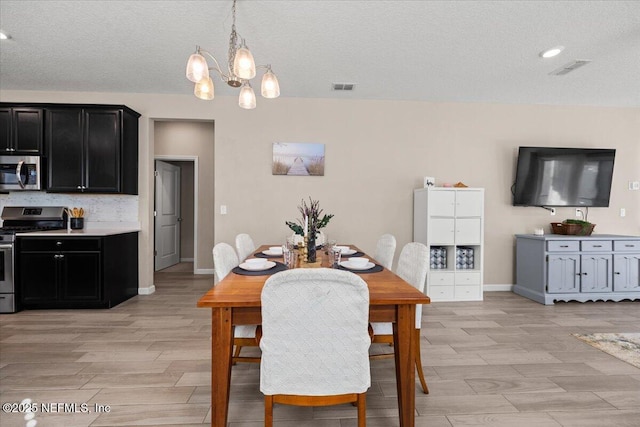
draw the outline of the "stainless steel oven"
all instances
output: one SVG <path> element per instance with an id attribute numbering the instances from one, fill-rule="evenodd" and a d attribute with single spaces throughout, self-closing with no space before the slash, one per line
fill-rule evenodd
<path id="1" fill-rule="evenodd" d="M 25 207 L 5 206 L 0 216 L 3 222 L 0 228 L 0 313 L 13 313 L 20 309 L 18 286 L 15 280 L 16 267 L 15 262 L 16 258 L 15 243 L 17 234 L 44 230 L 63 229 L 67 226 L 67 215 L 64 207 L 57 206 L 35 207 Z"/>
<path id="2" fill-rule="evenodd" d="M 4 241 L 0 241 L 0 313 L 11 313 L 16 311 L 16 305 L 14 287 L 13 260 L 13 242 L 7 243 Z"/>
<path id="3" fill-rule="evenodd" d="M 12 191 L 37 190 L 41 190 L 41 158 L 38 156 L 28 156 L 12 155 L 10 156 L 0 156 L 0 191 Z"/>

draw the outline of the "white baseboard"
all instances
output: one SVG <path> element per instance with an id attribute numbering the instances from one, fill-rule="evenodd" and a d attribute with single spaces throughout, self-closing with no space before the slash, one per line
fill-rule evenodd
<path id="1" fill-rule="evenodd" d="M 193 262 L 194 260 L 194 258 L 180 258 L 180 262 Z"/>
<path id="2" fill-rule="evenodd" d="M 508 291 L 512 291 L 514 285 L 508 284 L 488 284 L 490 285 L 485 284 L 483 287 L 483 291 L 486 292 Z"/>
<path id="3" fill-rule="evenodd" d="M 213 269 L 196 269 L 194 272 L 194 274 L 213 275 L 215 270 Z"/>
<path id="4" fill-rule="evenodd" d="M 153 285 L 150 286 L 145 288 L 139 288 L 138 290 L 138 294 L 141 295 L 149 295 L 154 293 L 155 291 L 155 286 Z"/>

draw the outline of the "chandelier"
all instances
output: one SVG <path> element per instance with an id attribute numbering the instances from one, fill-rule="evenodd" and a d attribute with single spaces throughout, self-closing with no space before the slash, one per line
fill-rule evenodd
<path id="1" fill-rule="evenodd" d="M 234 0 L 232 8 L 232 27 L 229 40 L 228 63 L 226 73 L 222 70 L 216 58 L 209 52 L 196 45 L 196 52 L 189 57 L 186 70 L 186 78 L 195 83 L 194 93 L 196 97 L 205 100 L 212 100 L 214 96 L 214 85 L 210 75 L 211 70 L 217 72 L 222 81 L 235 88 L 240 87 L 239 106 L 245 109 L 254 109 L 256 105 L 256 97 L 250 82 L 256 75 L 256 68 L 266 69 L 261 85 L 261 93 L 264 98 L 277 98 L 280 94 L 278 79 L 271 69 L 271 65 L 262 65 L 256 66 L 252 54 L 249 50 L 244 39 L 236 32 L 236 0 Z M 203 54 L 209 56 L 216 66 L 210 68 Z"/>

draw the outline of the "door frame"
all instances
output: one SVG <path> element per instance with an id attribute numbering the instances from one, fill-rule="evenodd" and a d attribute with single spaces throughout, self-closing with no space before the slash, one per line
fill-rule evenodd
<path id="1" fill-rule="evenodd" d="M 198 156 L 182 155 L 154 155 L 154 172 L 155 170 L 155 160 L 159 160 L 168 162 L 175 161 L 188 162 L 190 161 L 194 163 L 194 175 L 193 179 L 194 183 L 194 215 L 193 213 L 194 231 L 193 242 L 194 246 L 193 251 L 194 255 L 193 274 L 197 274 L 198 270 L 198 232 L 199 227 L 198 218 L 198 199 L 197 195 L 199 194 L 198 163 Z M 155 248 L 155 215 L 153 218 L 154 224 L 152 228 L 153 230 L 153 242 Z M 154 182 L 153 191 L 153 199 L 155 202 L 155 194 L 156 190 Z M 152 264 L 155 265 L 154 257 L 152 257 Z"/>

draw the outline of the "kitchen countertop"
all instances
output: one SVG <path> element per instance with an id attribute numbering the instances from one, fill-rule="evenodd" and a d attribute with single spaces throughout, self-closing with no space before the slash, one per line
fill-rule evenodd
<path id="1" fill-rule="evenodd" d="M 16 237 L 55 237 L 72 236 L 77 237 L 82 236 L 93 237 L 97 237 L 121 234 L 141 231 L 137 228 L 91 228 L 87 229 L 73 230 L 64 229 L 60 230 L 55 230 L 41 231 L 25 233 L 17 233 Z"/>

